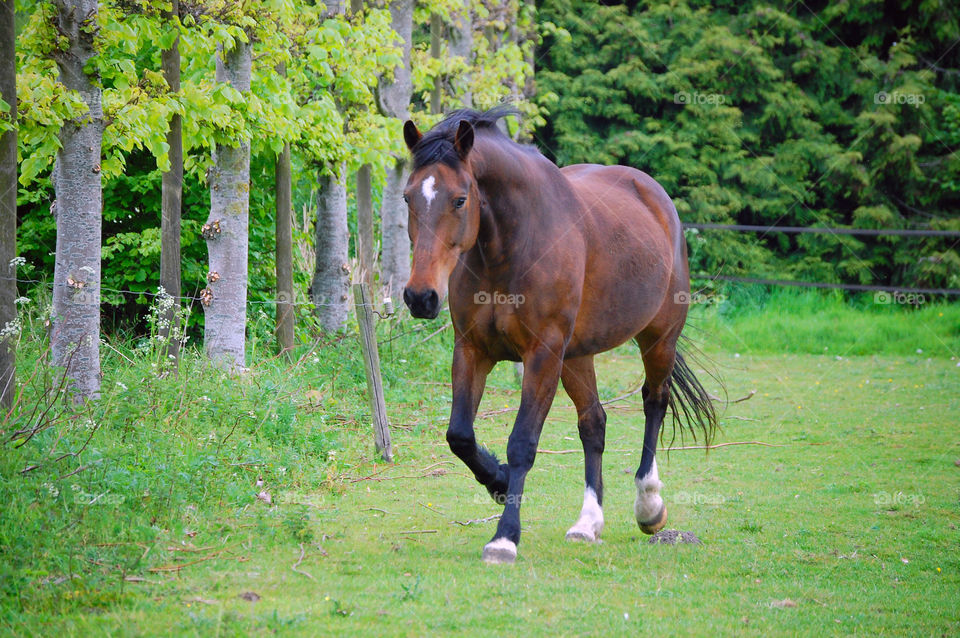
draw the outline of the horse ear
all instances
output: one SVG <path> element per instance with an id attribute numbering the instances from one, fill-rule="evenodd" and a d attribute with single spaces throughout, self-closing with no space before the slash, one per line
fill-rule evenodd
<path id="1" fill-rule="evenodd" d="M 459 124 L 457 132 L 454 139 L 454 147 L 461 160 L 465 160 L 467 156 L 472 148 L 474 141 L 474 127 L 466 120 L 461 120 Z"/>
<path id="2" fill-rule="evenodd" d="M 421 139 L 422 135 L 416 126 L 411 120 L 407 120 L 404 125 L 403 131 L 404 139 L 409 149 L 412 150 Z"/>

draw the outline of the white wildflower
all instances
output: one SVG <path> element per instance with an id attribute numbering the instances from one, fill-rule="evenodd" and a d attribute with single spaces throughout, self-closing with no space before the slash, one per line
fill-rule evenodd
<path id="1" fill-rule="evenodd" d="M 23 327 L 19 318 L 18 318 L 6 323 L 1 330 L 0 328 L 0 340 L 6 339 L 8 337 L 18 335 Z"/>

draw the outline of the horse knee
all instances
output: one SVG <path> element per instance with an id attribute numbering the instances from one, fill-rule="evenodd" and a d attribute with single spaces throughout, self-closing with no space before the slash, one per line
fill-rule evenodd
<path id="1" fill-rule="evenodd" d="M 524 438 L 514 437 L 512 434 L 508 441 L 507 450 L 507 460 L 510 468 L 516 468 L 522 472 L 526 472 L 533 466 L 537 449 L 536 443 Z"/>
<path id="2" fill-rule="evenodd" d="M 598 401 L 594 406 L 584 411 L 578 415 L 578 426 L 579 436 L 584 447 L 602 453 L 604 448 L 605 438 L 606 413 Z"/>
<path id="3" fill-rule="evenodd" d="M 470 455 L 476 447 L 476 441 L 474 435 L 470 433 L 452 429 L 447 430 L 446 439 L 451 450 L 458 458 L 463 458 Z"/>

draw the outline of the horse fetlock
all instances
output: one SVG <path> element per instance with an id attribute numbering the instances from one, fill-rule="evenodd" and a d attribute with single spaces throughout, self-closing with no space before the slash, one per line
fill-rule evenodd
<path id="1" fill-rule="evenodd" d="M 639 526 L 644 533 L 652 534 L 662 528 L 666 520 L 666 509 L 660 493 L 663 484 L 659 479 L 656 461 L 654 460 L 648 473 L 642 477 L 637 477 L 636 482 L 637 493 L 634 508 L 635 517 Z"/>
<path id="2" fill-rule="evenodd" d="M 592 542 L 598 541 L 604 525 L 603 513 L 595 491 L 588 486 L 585 490 L 583 505 L 580 516 L 576 523 L 566 533 L 567 540 L 574 540 Z"/>
<path id="3" fill-rule="evenodd" d="M 505 464 L 500 464 L 497 469 L 494 479 L 490 482 L 486 484 L 486 489 L 494 500 L 501 505 L 506 505 L 508 501 L 508 488 L 510 472 L 509 467 Z"/>

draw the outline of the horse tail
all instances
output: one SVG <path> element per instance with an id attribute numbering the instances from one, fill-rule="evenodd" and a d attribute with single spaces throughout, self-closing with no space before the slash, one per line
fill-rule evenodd
<path id="1" fill-rule="evenodd" d="M 678 428 L 683 433 L 684 429 L 692 435 L 696 442 L 699 432 L 703 435 L 704 444 L 708 447 L 714 439 L 719 426 L 718 418 L 714 403 L 716 399 L 709 394 L 689 366 L 683 354 L 678 349 L 674 368 L 670 376 L 668 406 L 673 416 L 674 436 Z M 708 373 L 711 377 L 720 382 L 716 374 Z"/>

